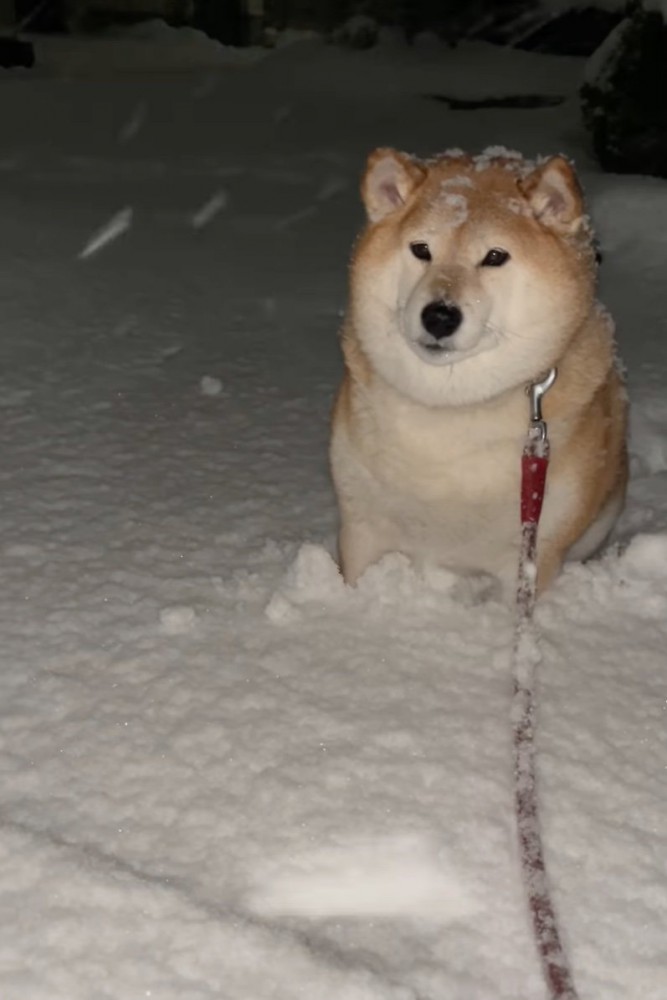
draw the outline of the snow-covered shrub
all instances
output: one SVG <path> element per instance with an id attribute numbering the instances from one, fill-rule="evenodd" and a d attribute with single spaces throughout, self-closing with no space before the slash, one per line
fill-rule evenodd
<path id="1" fill-rule="evenodd" d="M 627 19 L 621 22 L 590 59 L 581 91 L 581 99 L 584 122 L 591 136 L 594 151 L 603 168 L 610 171 L 641 173 L 667 177 L 667 28 L 662 11 L 655 0 L 648 0 L 644 5 L 638 5 Z"/>
<path id="2" fill-rule="evenodd" d="M 351 17 L 335 30 L 332 37 L 335 42 L 356 49 L 367 49 L 373 47 L 377 42 L 380 28 L 378 23 L 373 17 L 363 14 L 358 14 Z"/>
<path id="3" fill-rule="evenodd" d="M 599 0 L 589 3 L 584 0 L 575 6 L 561 0 L 544 0 L 540 3 L 533 3 L 516 17 L 516 27 L 513 35 L 506 35 L 506 41 L 521 48 L 555 54 L 590 56 L 623 18 L 627 0 Z"/>

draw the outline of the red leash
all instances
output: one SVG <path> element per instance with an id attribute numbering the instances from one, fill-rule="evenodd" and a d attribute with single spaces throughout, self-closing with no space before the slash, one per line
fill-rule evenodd
<path id="1" fill-rule="evenodd" d="M 544 498 L 549 456 L 548 428 L 542 417 L 541 399 L 556 380 L 556 370 L 552 369 L 544 381 L 531 385 L 531 425 L 522 456 L 521 531 L 516 627 L 513 652 L 514 692 L 512 713 L 514 744 L 515 800 L 521 865 L 536 944 L 549 994 L 549 1000 L 578 1000 L 567 958 L 561 942 L 546 873 L 538 813 L 534 734 L 535 718 L 535 672 L 541 658 L 535 636 L 533 620 L 537 585 L 536 562 L 537 531 Z"/>

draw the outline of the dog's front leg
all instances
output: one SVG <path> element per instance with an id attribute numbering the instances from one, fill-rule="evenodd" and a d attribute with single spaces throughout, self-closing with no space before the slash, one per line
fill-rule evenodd
<path id="1" fill-rule="evenodd" d="M 560 544 L 549 541 L 538 541 L 537 562 L 537 591 L 538 595 L 542 594 L 551 584 L 560 572 L 565 558 L 565 551 Z"/>
<path id="2" fill-rule="evenodd" d="M 344 580 L 349 585 L 354 585 L 366 569 L 392 550 L 391 542 L 387 531 L 383 531 L 381 525 L 360 521 L 345 520 L 342 525 L 339 534 L 339 563 Z"/>

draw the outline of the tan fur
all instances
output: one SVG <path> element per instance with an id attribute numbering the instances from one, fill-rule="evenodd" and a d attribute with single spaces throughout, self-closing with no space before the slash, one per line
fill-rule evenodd
<path id="1" fill-rule="evenodd" d="M 538 544 L 539 589 L 547 587 L 579 541 L 584 558 L 598 546 L 623 505 L 627 477 L 625 392 L 614 360 L 613 326 L 596 301 L 592 241 L 579 186 L 568 162 L 558 158 L 535 165 L 514 158 L 446 156 L 424 163 L 386 149 L 371 155 L 361 189 L 370 221 L 353 254 L 349 305 L 341 336 L 346 369 L 333 412 L 331 464 L 340 510 L 340 561 L 345 580 L 352 583 L 386 552 L 401 551 L 417 562 L 434 562 L 460 572 L 486 572 L 498 577 L 508 592 L 514 591 L 519 537 L 520 455 L 530 419 L 525 386 L 556 364 L 559 378 L 543 402 L 553 451 Z M 434 364 L 420 339 L 419 311 L 430 298 L 459 304 L 465 320 Z M 500 269 L 480 266 L 489 243 L 511 249 L 511 260 Z M 423 240 L 433 247 L 433 260 L 423 265 L 411 256 L 409 242 Z"/>

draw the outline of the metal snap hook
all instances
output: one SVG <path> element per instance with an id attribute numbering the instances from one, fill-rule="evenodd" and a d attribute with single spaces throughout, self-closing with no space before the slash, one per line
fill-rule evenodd
<path id="1" fill-rule="evenodd" d="M 542 410 L 542 400 L 544 396 L 554 384 L 558 375 L 557 368 L 553 367 L 541 381 L 531 383 L 528 390 L 530 398 L 531 410 L 531 422 L 534 426 L 543 425 L 544 431 L 546 430 L 543 419 Z"/>

